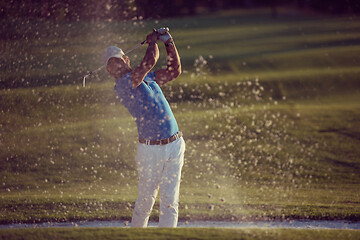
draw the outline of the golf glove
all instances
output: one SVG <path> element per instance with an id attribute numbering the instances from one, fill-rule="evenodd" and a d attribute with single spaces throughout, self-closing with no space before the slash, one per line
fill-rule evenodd
<path id="1" fill-rule="evenodd" d="M 161 28 L 157 30 L 158 36 L 158 40 L 163 41 L 161 42 L 167 43 L 171 38 L 172 40 L 172 37 L 169 32 L 169 28 L 165 27 L 167 28 L 162 27 L 164 28 Z"/>

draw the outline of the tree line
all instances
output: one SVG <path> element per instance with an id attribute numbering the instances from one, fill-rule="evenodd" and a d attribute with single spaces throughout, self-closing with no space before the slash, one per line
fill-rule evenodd
<path id="1" fill-rule="evenodd" d="M 360 14 L 360 0 L 329 0 L 325 1 L 321 0 L 261 0 L 61 0 L 0 0 L 0 18 L 9 18 L 18 17 L 47 19 L 66 20 L 80 20 L 113 19 L 125 19 L 142 18 L 146 19 L 153 18 L 165 18 L 192 15 L 200 13 L 212 12 L 229 9 L 267 7 L 272 9 L 273 14 L 276 14 L 277 8 L 282 6 L 291 7 L 295 7 L 301 9 L 306 9 L 333 14 Z"/>

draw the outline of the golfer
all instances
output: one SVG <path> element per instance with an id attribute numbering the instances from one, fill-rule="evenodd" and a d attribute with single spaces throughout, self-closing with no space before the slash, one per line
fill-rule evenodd
<path id="1" fill-rule="evenodd" d="M 134 69 L 131 68 L 129 59 L 121 49 L 113 46 L 109 47 L 104 51 L 103 58 L 108 73 L 114 77 L 116 82 L 114 89 L 121 103 L 125 106 L 136 121 L 139 138 L 135 160 L 137 164 L 139 181 L 138 188 L 139 197 L 136 201 L 131 223 L 131 227 L 147 227 L 149 217 L 160 188 L 160 204 L 159 227 L 176 227 L 178 220 L 178 207 L 181 172 L 184 160 L 185 144 L 172 111 L 159 86 L 164 84 L 178 77 L 181 72 L 181 65 L 179 56 L 173 40 L 167 28 L 161 28 L 147 35 L 146 40 L 148 47 L 144 57 L 139 66 Z M 151 72 L 159 57 L 158 41 L 164 42 L 166 48 L 168 63 L 167 68 Z"/>

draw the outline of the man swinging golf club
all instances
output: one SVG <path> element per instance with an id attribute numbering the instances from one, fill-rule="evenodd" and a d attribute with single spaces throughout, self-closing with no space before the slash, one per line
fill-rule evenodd
<path id="1" fill-rule="evenodd" d="M 179 56 L 173 40 L 167 28 L 161 28 L 147 35 L 146 40 L 148 47 L 145 55 L 139 66 L 134 69 L 131 68 L 129 59 L 120 48 L 112 46 L 104 50 L 103 59 L 107 72 L 115 78 L 116 84 L 114 89 L 121 103 L 125 106 L 136 121 L 139 139 L 135 160 L 137 164 L 139 181 L 138 188 L 139 197 L 136 201 L 131 223 L 131 227 L 146 227 L 159 189 L 160 189 L 160 206 L 159 227 L 176 227 L 178 219 L 178 206 L 181 171 L 184 161 L 185 143 L 169 104 L 161 91 L 160 86 L 178 77 L 181 72 L 181 65 Z M 151 72 L 159 57 L 158 40 L 164 43 L 166 47 L 168 63 L 167 68 Z"/>

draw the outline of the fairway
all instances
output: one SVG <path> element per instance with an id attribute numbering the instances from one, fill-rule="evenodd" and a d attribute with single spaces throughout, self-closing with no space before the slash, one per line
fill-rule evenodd
<path id="1" fill-rule="evenodd" d="M 273 19 L 267 8 L 254 11 L 227 11 L 210 15 L 155 21 L 150 20 L 79 22 L 30 20 L 31 31 L 27 30 L 21 19 L 2 23 L 3 57 L 0 61 L 0 180 L 0 224 L 56 221 L 63 222 L 82 220 L 130 220 L 137 194 L 137 174 L 134 159 L 137 141 L 136 125 L 128 112 L 117 100 L 113 91 L 114 81 L 102 71 L 88 78 L 86 89 L 81 86 L 84 74 L 99 67 L 102 48 L 120 42 L 125 50 L 144 40 L 145 35 L 155 27 L 169 26 L 178 48 L 183 66 L 183 73 L 179 78 L 162 88 L 173 110 L 187 145 L 180 194 L 179 220 L 223 220 L 234 221 L 284 219 L 333 219 L 360 220 L 360 78 L 360 19 L 280 11 L 279 19 Z M 154 234 L 164 240 L 169 233 L 175 239 L 190 239 L 204 234 L 204 238 L 249 239 L 359 239 L 359 231 L 307 230 L 237 230 L 205 229 L 159 230 L 151 229 L 147 234 Z M 2 238 L 27 236 L 27 239 L 58 236 L 76 239 L 107 236 L 129 235 L 138 240 L 142 232 L 116 229 L 87 229 L 87 236 L 84 229 L 45 229 L 39 230 L 27 229 L 23 230 L 0 230 Z M 129 54 L 134 65 L 140 62 L 147 47 L 142 47 Z M 167 63 L 165 49 L 161 48 L 161 57 L 156 69 Z M 157 221 L 159 214 L 159 204 L 157 200 L 150 220 Z M 5 34 L 5 29 L 13 30 Z"/>

